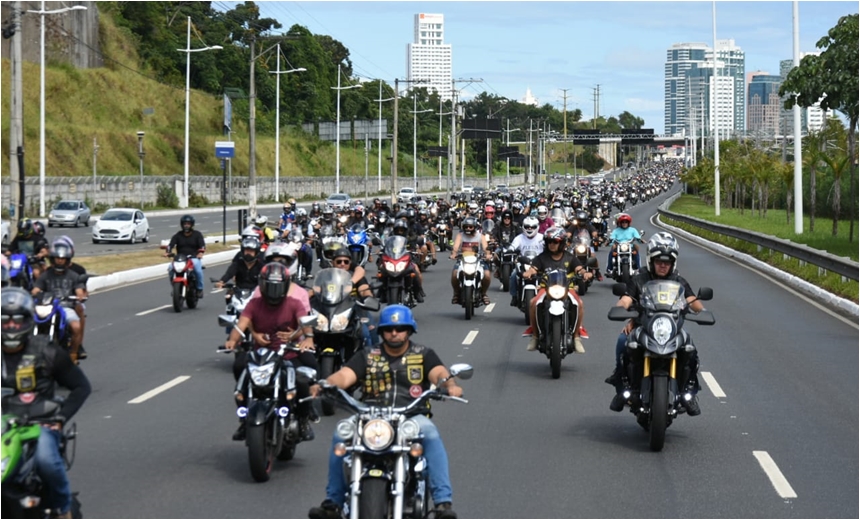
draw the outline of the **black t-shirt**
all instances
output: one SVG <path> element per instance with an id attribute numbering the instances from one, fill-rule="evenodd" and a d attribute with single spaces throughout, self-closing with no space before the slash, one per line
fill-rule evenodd
<path id="1" fill-rule="evenodd" d="M 235 279 L 235 284 L 238 288 L 245 289 L 254 289 L 258 283 L 258 278 L 263 265 L 260 261 L 255 261 L 253 265 L 249 268 L 243 258 L 234 258 L 225 274 L 219 279 L 223 282 L 227 282 Z"/>
<path id="2" fill-rule="evenodd" d="M 651 276 L 646 267 L 641 267 L 634 275 L 627 284 L 627 288 L 626 295 L 637 301 L 641 298 L 642 289 L 647 282 L 657 279 Z M 664 279 L 678 282 L 683 286 L 685 299 L 695 295 L 695 293 L 686 279 L 676 273 L 672 273 Z"/>
<path id="3" fill-rule="evenodd" d="M 44 271 L 36 280 L 34 286 L 49 294 L 58 294 L 64 297 L 74 294 L 76 288 L 86 289 L 86 285 L 82 280 L 80 275 L 71 269 L 67 269 L 61 274 L 56 273 L 52 267 Z"/>
<path id="4" fill-rule="evenodd" d="M 533 259 L 532 266 L 541 274 L 551 270 L 561 270 L 567 273 L 568 282 L 571 283 L 575 275 L 576 268 L 582 265 L 576 256 L 566 251 L 563 254 L 559 260 L 553 259 L 548 249 L 543 252 Z"/>
<path id="5" fill-rule="evenodd" d="M 191 234 L 187 235 L 182 231 L 178 231 L 171 239 L 168 246 L 167 251 L 172 251 L 175 246 L 177 254 L 184 254 L 188 256 L 195 257 L 199 250 L 205 250 L 205 240 L 202 233 L 196 230 L 192 230 Z"/>
<path id="6" fill-rule="evenodd" d="M 493 234 L 496 241 L 503 245 L 510 244 L 516 236 L 520 234 L 521 230 L 517 225 L 513 224 L 510 226 L 498 226 L 494 229 Z"/>
<path id="7" fill-rule="evenodd" d="M 411 341 L 404 355 L 395 358 L 389 355 L 381 345 L 365 348 L 355 354 L 348 362 L 346 366 L 353 370 L 364 389 L 364 401 L 371 404 L 383 406 L 393 405 L 398 407 L 407 405 L 431 386 L 428 375 L 434 368 L 443 364 L 437 354 L 431 349 Z"/>
<path id="8" fill-rule="evenodd" d="M 81 265 L 76 263 L 72 263 L 69 267 L 70 270 L 78 274 L 79 275 L 86 275 L 87 273 L 86 269 L 82 266 Z"/>

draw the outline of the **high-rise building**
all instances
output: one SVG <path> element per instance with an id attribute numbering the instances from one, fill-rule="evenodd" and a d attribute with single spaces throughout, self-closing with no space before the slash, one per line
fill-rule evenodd
<path id="1" fill-rule="evenodd" d="M 782 108 L 782 102 L 778 92 L 782 81 L 780 76 L 764 74 L 757 74 L 752 77 L 748 87 L 748 104 L 747 108 L 748 122 L 747 131 L 770 135 L 778 135 L 780 130 L 779 121 Z"/>
<path id="2" fill-rule="evenodd" d="M 450 100 L 452 96 L 452 48 L 450 44 L 444 44 L 444 15 L 440 14 L 419 13 L 414 16 L 414 42 L 407 44 L 407 77 L 410 81 L 425 80 L 424 84 L 413 85 L 417 87 L 426 87 L 434 90 L 439 93 L 443 100 Z"/>
<path id="3" fill-rule="evenodd" d="M 826 119 L 826 112 L 816 103 L 815 105 L 801 109 L 801 132 L 804 133 L 811 131 L 815 132 L 820 130 L 824 126 Z M 782 132 L 786 135 L 791 135 L 793 132 L 793 109 L 783 109 L 780 115 Z M 780 72 L 781 80 L 784 82 L 788 74 L 793 67 L 793 59 L 780 60 Z M 820 51 L 801 53 L 801 59 L 808 55 L 819 55 Z"/>
<path id="4" fill-rule="evenodd" d="M 698 106 L 698 98 L 693 99 L 688 95 L 690 86 L 685 73 L 704 62 L 709 48 L 705 43 L 677 43 L 667 50 L 667 58 L 665 66 L 664 93 L 664 132 L 671 135 L 689 133 L 689 123 L 687 115 L 692 107 Z"/>

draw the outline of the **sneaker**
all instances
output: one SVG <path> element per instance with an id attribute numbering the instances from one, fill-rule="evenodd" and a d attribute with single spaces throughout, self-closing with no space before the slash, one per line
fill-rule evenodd
<path id="1" fill-rule="evenodd" d="M 691 399 L 687 400 L 682 397 L 682 404 L 686 411 L 689 416 L 697 416 L 701 414 L 701 410 L 698 402 L 697 395 L 692 395 Z"/>
<path id="2" fill-rule="evenodd" d="M 620 412 L 623 410 L 626 403 L 626 400 L 623 394 L 620 393 L 616 393 L 611 402 L 609 407 L 611 411 Z"/>
<path id="3" fill-rule="evenodd" d="M 437 263 L 437 258 L 433 257 L 431 261 L 431 265 L 436 265 Z"/>
<path id="4" fill-rule="evenodd" d="M 522 337 L 528 337 L 533 336 L 534 332 L 534 328 L 531 326 L 530 326 L 522 333 Z"/>
<path id="5" fill-rule="evenodd" d="M 238 429 L 234 433 L 231 440 L 238 441 L 244 441 L 246 437 L 246 426 L 244 421 L 240 423 Z"/>
<path id="6" fill-rule="evenodd" d="M 321 422 L 321 420 L 316 410 L 312 405 L 309 412 L 308 413 L 308 421 L 311 423 L 317 424 Z"/>
<path id="7" fill-rule="evenodd" d="M 203 299 L 204 295 L 204 290 L 200 289 L 197 292 L 197 296 L 198 300 Z"/>
<path id="8" fill-rule="evenodd" d="M 518 305 L 518 299 L 516 296 L 512 296 L 510 303 L 510 306 L 513 307 L 517 307 Z"/>
<path id="9" fill-rule="evenodd" d="M 573 338 L 573 342 L 574 352 L 581 354 L 585 353 L 585 350 L 581 340 L 579 336 L 574 336 Z"/>
<path id="10" fill-rule="evenodd" d="M 315 439 L 315 434 L 313 429 L 310 424 L 309 419 L 305 418 L 300 420 L 300 435 L 302 441 L 311 441 Z"/>
<path id="11" fill-rule="evenodd" d="M 589 339 L 589 335 L 587 331 L 584 326 L 580 326 L 579 331 L 579 336 L 583 339 Z"/>
<path id="12" fill-rule="evenodd" d="M 414 294 L 415 301 L 419 303 L 424 303 L 424 294 L 422 290 L 416 290 Z"/>
<path id="13" fill-rule="evenodd" d="M 598 282 L 600 282 L 604 281 L 604 278 L 600 271 L 597 271 L 596 278 Z"/>
<path id="14" fill-rule="evenodd" d="M 453 510 L 451 502 L 444 502 L 436 505 L 435 518 L 438 519 L 454 519 L 458 518 L 456 514 Z"/>
<path id="15" fill-rule="evenodd" d="M 620 378 L 619 371 L 615 370 L 610 376 L 605 379 L 605 383 L 606 383 L 613 386 L 617 386 L 618 383 L 620 383 Z"/>
<path id="16" fill-rule="evenodd" d="M 78 360 L 82 360 L 87 358 L 88 357 L 83 345 L 80 345 L 78 350 L 78 354 L 77 356 Z"/>
<path id="17" fill-rule="evenodd" d="M 529 343 L 527 347 L 527 351 L 536 351 L 538 348 L 538 344 L 539 340 L 537 336 L 532 335 Z"/>
<path id="18" fill-rule="evenodd" d="M 338 519 L 343 518 L 342 508 L 330 500 L 326 499 L 317 507 L 312 507 L 309 511 L 308 516 L 312 519 Z"/>

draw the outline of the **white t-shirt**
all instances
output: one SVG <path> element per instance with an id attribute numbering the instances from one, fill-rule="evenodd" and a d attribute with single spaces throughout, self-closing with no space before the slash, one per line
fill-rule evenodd
<path id="1" fill-rule="evenodd" d="M 543 253 L 544 247 L 543 234 L 537 233 L 533 238 L 529 238 L 524 234 L 522 233 L 515 237 L 512 243 L 512 248 L 519 252 L 520 254 L 524 254 L 529 251 L 534 251 L 538 254 Z"/>

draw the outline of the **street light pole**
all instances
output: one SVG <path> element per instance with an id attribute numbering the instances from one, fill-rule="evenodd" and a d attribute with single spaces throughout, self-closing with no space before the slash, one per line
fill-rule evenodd
<path id="1" fill-rule="evenodd" d="M 716 4 L 714 0 L 712 4 L 713 34 L 714 43 L 713 76 L 713 91 L 711 104 L 712 108 L 711 119 L 713 123 L 714 133 L 714 156 L 715 168 L 714 173 L 715 203 L 715 215 L 720 216 L 720 178 L 719 139 L 719 133 L 717 112 L 718 108 L 717 102 L 718 96 L 718 79 L 717 56 L 716 23 Z"/>
<path id="2" fill-rule="evenodd" d="M 189 188 L 189 135 L 190 113 L 190 57 L 192 52 L 199 52 L 209 50 L 219 50 L 223 48 L 218 45 L 205 47 L 198 49 L 191 49 L 191 17 L 187 16 L 187 45 L 185 49 L 177 49 L 177 51 L 186 53 L 186 83 L 185 118 L 184 141 L 184 173 L 183 200 L 180 201 L 180 206 L 184 208 L 188 208 Z"/>
<path id="3" fill-rule="evenodd" d="M 140 205 L 142 210 L 144 204 L 143 186 L 143 182 L 144 168 L 143 161 L 145 154 L 143 148 L 143 141 L 145 133 L 144 131 L 137 131 L 137 135 L 138 139 L 139 147 L 138 153 L 139 157 L 140 181 L 140 187 L 139 191 L 140 195 Z"/>
<path id="4" fill-rule="evenodd" d="M 377 191 L 382 192 L 382 103 L 393 100 L 395 99 L 391 98 L 382 99 L 382 80 L 379 80 L 379 97 L 376 101 L 379 103 L 378 126 L 378 184 Z"/>
<path id="5" fill-rule="evenodd" d="M 336 124 L 336 186 L 335 193 L 340 193 L 340 91 L 355 88 L 360 88 L 361 84 L 355 85 L 350 85 L 345 87 L 341 87 L 341 66 L 339 63 L 338 66 L 337 80 L 338 87 L 329 87 L 337 91 Z"/>
<path id="6" fill-rule="evenodd" d="M 417 115 L 420 113 L 432 112 L 432 109 L 426 109 L 419 111 L 417 109 L 417 95 L 413 89 L 413 111 L 410 112 L 413 114 L 413 181 L 413 187 L 416 192 L 418 191 L 417 180 Z"/>
<path id="7" fill-rule="evenodd" d="M 279 182 L 280 158 L 279 136 L 280 130 L 280 75 L 296 72 L 302 72 L 306 70 L 305 68 L 297 68 L 284 71 L 280 71 L 280 56 L 281 58 L 280 44 L 276 44 L 277 50 L 276 71 L 270 71 L 270 74 L 276 74 L 276 131 L 275 154 L 275 201 L 279 203 L 280 186 Z"/>
<path id="8" fill-rule="evenodd" d="M 45 217 L 45 15 L 52 14 L 59 14 L 74 10 L 85 10 L 88 8 L 81 5 L 49 11 L 45 11 L 45 1 L 41 0 L 41 9 L 37 11 L 29 10 L 27 12 L 40 15 L 40 153 L 39 164 L 40 194 L 39 213 L 40 217 Z M 23 177 L 21 180 L 23 184 Z"/>

